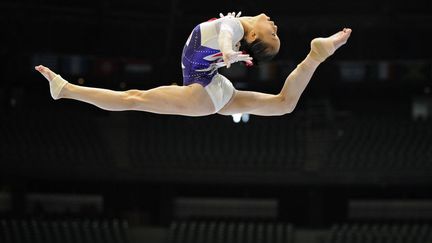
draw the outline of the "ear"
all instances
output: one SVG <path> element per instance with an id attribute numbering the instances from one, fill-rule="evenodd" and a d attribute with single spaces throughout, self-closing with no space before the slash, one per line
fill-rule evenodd
<path id="1" fill-rule="evenodd" d="M 254 30 L 250 30 L 248 34 L 245 37 L 246 41 L 249 43 L 253 42 L 254 41 L 258 38 L 257 34 Z"/>

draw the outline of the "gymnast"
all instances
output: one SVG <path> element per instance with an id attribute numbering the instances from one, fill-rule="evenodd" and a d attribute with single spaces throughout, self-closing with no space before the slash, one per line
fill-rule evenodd
<path id="1" fill-rule="evenodd" d="M 174 85 L 162 86 L 148 90 L 135 90 L 119 91 L 81 86 L 70 83 L 46 67 L 39 65 L 35 67 L 49 82 L 51 97 L 56 100 L 62 98 L 78 100 L 92 104 L 102 109 L 112 111 L 123 111 L 128 110 L 143 111 L 161 114 L 168 114 L 190 116 L 203 116 L 213 114 L 231 115 L 241 113 L 265 116 L 276 116 L 291 113 L 294 109 L 300 97 L 318 66 L 339 48 L 346 43 L 351 33 L 351 29 L 346 28 L 329 37 L 313 39 L 310 44 L 311 48 L 307 56 L 287 77 L 281 91 L 277 94 L 269 94 L 257 92 L 236 90 L 227 78 L 217 72 L 220 67 L 229 68 L 233 63 L 243 62 L 248 66 L 271 60 L 278 53 L 280 46 L 277 27 L 268 15 L 262 14 L 251 17 L 247 16 L 243 17 L 234 13 L 230 13 L 225 16 L 221 14 L 220 18 L 201 23 L 195 27 L 187 40 L 183 50 L 181 61 L 183 77 L 183 86 Z"/>

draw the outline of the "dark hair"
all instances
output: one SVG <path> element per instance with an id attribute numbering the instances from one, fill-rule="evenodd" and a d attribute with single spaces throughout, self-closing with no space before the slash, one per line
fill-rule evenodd
<path id="1" fill-rule="evenodd" d="M 277 52 L 270 50 L 272 49 L 261 40 L 259 39 L 254 40 L 253 42 L 249 43 L 243 38 L 240 42 L 240 51 L 242 51 L 250 55 L 253 59 L 254 60 L 252 60 L 255 65 L 259 65 L 259 63 L 264 62 L 270 61 L 272 59 L 276 56 Z"/>

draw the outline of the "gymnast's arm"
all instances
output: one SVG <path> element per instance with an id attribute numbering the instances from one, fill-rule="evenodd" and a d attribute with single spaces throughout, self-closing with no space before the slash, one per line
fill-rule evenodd
<path id="1" fill-rule="evenodd" d="M 233 62 L 244 61 L 248 63 L 253 59 L 247 54 L 243 54 L 242 52 L 233 50 L 233 40 L 235 25 L 238 24 L 236 19 L 225 17 L 226 19 L 221 23 L 220 30 L 218 36 L 218 42 L 219 48 L 222 53 L 224 62 L 225 62 L 227 68 L 229 68 Z"/>

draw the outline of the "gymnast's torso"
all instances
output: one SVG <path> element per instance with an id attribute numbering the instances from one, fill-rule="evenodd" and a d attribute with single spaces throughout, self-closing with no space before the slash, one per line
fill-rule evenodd
<path id="1" fill-rule="evenodd" d="M 183 75 L 183 85 L 189 85 L 194 83 L 198 83 L 205 87 L 207 86 L 218 73 L 217 71 L 218 67 L 217 62 L 223 62 L 222 54 L 219 47 L 218 40 L 220 30 L 222 25 L 226 29 L 232 31 L 232 45 L 234 50 L 238 50 L 240 41 L 243 37 L 244 31 L 239 19 L 227 16 L 222 18 L 209 20 L 198 25 L 194 28 L 187 41 L 183 49 L 181 62 Z"/>

